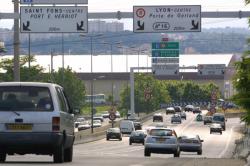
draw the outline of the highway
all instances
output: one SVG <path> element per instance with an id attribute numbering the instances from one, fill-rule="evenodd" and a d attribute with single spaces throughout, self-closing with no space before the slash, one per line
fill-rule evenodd
<path id="1" fill-rule="evenodd" d="M 129 145 L 128 136 L 124 136 L 122 141 L 107 141 L 104 139 L 98 141 L 77 145 L 74 146 L 74 158 L 72 163 L 65 163 L 60 165 L 95 165 L 110 166 L 114 165 L 125 166 L 129 165 L 133 166 L 152 165 L 164 165 L 168 164 L 177 165 L 202 165 L 202 163 L 206 164 L 208 161 L 210 164 L 214 162 L 214 165 L 228 165 L 226 166 L 235 165 L 244 165 L 243 161 L 234 160 L 228 159 L 231 157 L 234 147 L 234 143 L 235 139 L 239 138 L 240 134 L 238 131 L 241 125 L 239 118 L 231 118 L 227 120 L 226 129 L 222 135 L 218 134 L 210 134 L 208 125 L 204 126 L 203 122 L 196 122 L 194 117 L 198 114 L 187 113 L 187 120 L 183 120 L 181 124 L 171 124 L 170 119 L 171 115 L 164 115 L 164 126 L 174 128 L 178 135 L 187 134 L 197 134 L 204 140 L 203 147 L 203 155 L 197 155 L 197 153 L 181 152 L 180 158 L 173 158 L 173 155 L 169 154 L 151 154 L 151 157 L 144 157 L 144 146 L 140 144 Z M 23 156 L 8 156 L 7 161 L 4 165 L 28 165 L 26 164 L 35 165 L 49 165 L 53 163 L 53 160 L 51 156 L 46 156 L 27 155 Z M 143 127 L 154 126 L 157 122 L 153 123 L 152 119 L 144 123 Z M 207 111 L 203 111 L 204 114 Z"/>

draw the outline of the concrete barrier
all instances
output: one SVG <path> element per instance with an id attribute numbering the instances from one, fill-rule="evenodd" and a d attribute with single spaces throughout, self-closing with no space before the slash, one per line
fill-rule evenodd
<path id="1" fill-rule="evenodd" d="M 225 113 L 226 118 L 230 118 L 241 117 L 245 114 L 244 112 L 240 112 L 238 113 Z"/>

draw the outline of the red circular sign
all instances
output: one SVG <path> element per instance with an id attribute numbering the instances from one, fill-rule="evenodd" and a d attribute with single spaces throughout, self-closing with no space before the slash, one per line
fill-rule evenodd
<path id="1" fill-rule="evenodd" d="M 109 119 L 112 120 L 112 121 L 116 119 L 116 114 L 112 113 L 109 114 Z"/>
<path id="2" fill-rule="evenodd" d="M 145 10 L 142 8 L 138 8 L 136 11 L 136 13 L 137 17 L 142 18 L 145 16 Z"/>

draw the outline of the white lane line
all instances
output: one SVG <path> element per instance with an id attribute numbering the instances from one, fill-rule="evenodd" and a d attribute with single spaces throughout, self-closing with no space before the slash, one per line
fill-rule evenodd
<path id="1" fill-rule="evenodd" d="M 180 131 L 180 133 L 183 133 L 184 130 L 192 124 L 190 123 L 194 123 L 193 122 L 196 117 L 194 116 L 189 123 L 188 122 L 185 126 L 184 125 Z"/>
<path id="2" fill-rule="evenodd" d="M 230 134 L 227 140 L 226 146 L 223 151 L 219 154 L 219 158 L 223 158 L 222 157 L 226 152 L 228 150 L 229 144 L 230 144 L 233 131 L 234 127 L 232 127 L 230 131 Z"/>

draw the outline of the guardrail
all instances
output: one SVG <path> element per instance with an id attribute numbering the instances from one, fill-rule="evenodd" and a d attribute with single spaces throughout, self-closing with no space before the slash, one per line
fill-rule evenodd
<path id="1" fill-rule="evenodd" d="M 75 133 L 75 144 L 80 144 L 95 141 L 105 138 L 106 134 L 106 131 L 109 127 L 110 129 L 112 125 L 111 123 L 109 124 L 101 127 L 95 128 L 94 127 L 94 131 L 95 132 L 91 133 L 91 129 L 89 129 L 81 131 Z M 151 118 L 152 118 L 153 114 L 164 111 L 161 109 L 146 115 L 139 118 L 138 120 L 143 123 Z M 120 122 L 122 119 L 117 120 L 119 121 L 115 121 L 114 126 L 115 127 L 119 127 Z"/>

